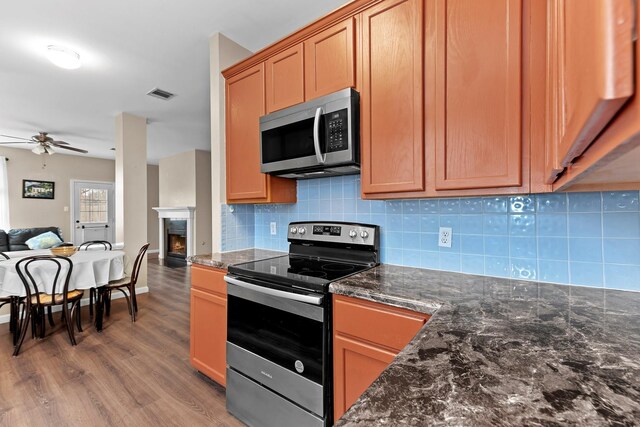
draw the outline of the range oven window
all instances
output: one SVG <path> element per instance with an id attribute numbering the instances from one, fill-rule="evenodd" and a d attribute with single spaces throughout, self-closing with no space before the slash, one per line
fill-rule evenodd
<path id="1" fill-rule="evenodd" d="M 322 384 L 323 328 L 323 323 L 228 294 L 228 325 L 227 338 L 229 342 L 256 354 L 306 378 L 318 384 Z M 303 372 L 296 371 L 296 361 L 302 362 Z"/>

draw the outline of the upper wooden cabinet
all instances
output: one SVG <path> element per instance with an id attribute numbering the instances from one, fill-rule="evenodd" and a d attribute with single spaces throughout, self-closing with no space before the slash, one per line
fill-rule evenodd
<path id="1" fill-rule="evenodd" d="M 260 63 L 226 79 L 226 194 L 228 203 L 291 203 L 296 201 L 296 181 L 279 178 L 260 173 L 259 117 L 265 114 L 265 81 L 264 64 Z"/>
<path id="2" fill-rule="evenodd" d="M 633 40 L 634 18 L 633 2 L 626 0 L 601 0 L 595 1 L 573 0 L 548 0 L 548 32 L 547 129 L 546 164 L 547 182 L 551 183 L 577 157 L 581 155 L 634 92 L 633 81 Z"/>
<path id="3" fill-rule="evenodd" d="M 354 18 L 349 18 L 311 37 L 304 42 L 306 99 L 312 99 L 345 88 L 355 86 L 355 31 Z"/>
<path id="4" fill-rule="evenodd" d="M 305 98 L 304 70 L 304 65 L 303 44 L 299 43 L 271 57 L 265 61 L 266 75 L 266 91 L 267 113 L 269 113 L 303 102 Z"/>
<path id="5" fill-rule="evenodd" d="M 522 2 L 518 0 L 486 0 L 482 1 L 436 0 L 428 2 L 429 34 L 432 49 L 427 51 L 427 102 L 429 106 L 426 117 L 428 154 L 432 156 L 432 169 L 435 173 L 435 180 L 428 183 L 437 191 L 521 186 L 523 181 L 522 164 L 523 137 L 522 118 L 522 99 L 523 25 Z"/>
<path id="6" fill-rule="evenodd" d="M 379 3 L 361 13 L 362 37 L 362 49 L 359 63 L 361 78 L 361 187 L 364 195 L 419 191 L 425 188 L 423 113 L 423 51 L 424 17 L 422 0 L 390 0 Z"/>

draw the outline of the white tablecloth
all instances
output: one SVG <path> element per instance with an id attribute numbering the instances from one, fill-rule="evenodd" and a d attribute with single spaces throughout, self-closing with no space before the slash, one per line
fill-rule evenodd
<path id="1" fill-rule="evenodd" d="M 82 290 L 102 286 L 113 280 L 121 279 L 124 275 L 124 251 L 113 250 L 113 251 L 78 251 L 70 258 L 73 263 L 73 268 L 70 279 L 69 290 Z M 8 260 L 0 261 L 0 296 L 25 295 L 24 286 L 16 271 L 16 264 L 21 258 L 13 257 Z M 55 271 L 55 265 L 50 262 L 41 263 L 34 269 L 30 269 L 39 286 L 41 292 L 51 293 Z M 67 264 L 64 260 L 61 264 L 65 275 L 67 271 Z M 59 283 L 55 291 L 61 293 L 63 284 Z M 47 284 L 43 290 L 42 286 L 43 283 Z"/>

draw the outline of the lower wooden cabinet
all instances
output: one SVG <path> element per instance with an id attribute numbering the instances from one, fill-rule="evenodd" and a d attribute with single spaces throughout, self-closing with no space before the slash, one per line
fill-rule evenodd
<path id="1" fill-rule="evenodd" d="M 222 385 L 226 385 L 225 373 L 226 369 L 226 342 L 227 308 L 226 285 L 223 278 L 227 271 L 193 265 L 191 269 L 191 276 L 192 286 L 191 290 L 190 333 L 190 357 L 192 366 L 210 378 Z"/>
<path id="2" fill-rule="evenodd" d="M 334 414 L 335 420 L 339 419 L 347 410 L 373 382 L 422 327 L 431 316 L 355 298 L 334 295 L 333 328 L 334 398 Z"/>

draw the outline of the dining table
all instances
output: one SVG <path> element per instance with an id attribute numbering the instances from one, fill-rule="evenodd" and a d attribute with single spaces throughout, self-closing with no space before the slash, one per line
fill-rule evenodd
<path id="1" fill-rule="evenodd" d="M 119 250 L 88 250 L 75 252 L 70 258 L 73 264 L 69 284 L 69 290 L 88 290 L 92 288 L 98 289 L 111 281 L 118 280 L 124 277 L 125 266 L 124 257 L 126 252 Z M 24 297 L 26 294 L 24 285 L 17 272 L 16 265 L 19 261 L 27 256 L 36 255 L 51 255 L 50 251 L 23 251 L 18 255 L 9 253 L 10 259 L 0 261 L 0 297 Z M 38 286 L 40 292 L 51 293 L 53 289 L 53 282 L 56 270 L 55 266 L 51 263 L 39 263 L 32 266 L 30 270 Z M 102 309 L 96 303 L 96 329 L 102 330 Z M 62 271 L 59 277 L 65 277 L 68 267 L 68 263 L 61 263 Z M 58 283 L 56 290 L 59 294 L 64 283 Z"/>

